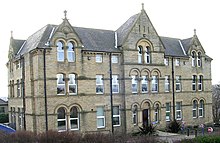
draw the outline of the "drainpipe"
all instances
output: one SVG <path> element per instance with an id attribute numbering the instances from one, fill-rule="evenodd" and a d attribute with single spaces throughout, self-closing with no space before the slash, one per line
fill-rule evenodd
<path id="1" fill-rule="evenodd" d="M 113 105 L 112 90 L 112 70 L 111 55 L 111 51 L 109 54 L 109 69 L 110 83 L 110 99 L 111 113 L 111 122 L 112 134 L 114 134 L 114 130 L 113 119 Z"/>
<path id="2" fill-rule="evenodd" d="M 173 57 L 171 57 L 172 61 L 172 88 L 173 102 L 173 122 L 175 119 L 175 95 L 174 82 L 174 64 Z"/>

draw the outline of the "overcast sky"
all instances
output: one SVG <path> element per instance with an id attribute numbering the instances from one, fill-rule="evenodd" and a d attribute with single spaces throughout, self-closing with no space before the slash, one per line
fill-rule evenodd
<path id="1" fill-rule="evenodd" d="M 192 37 L 194 32 L 193 30 L 196 29 L 198 37 L 207 55 L 213 58 L 212 65 L 212 83 L 215 84 L 220 83 L 220 55 L 219 57 L 220 49 L 219 41 L 220 25 L 220 9 L 218 0 L 64 0 L 60 1 L 56 0 L 8 0 L 0 2 L 0 16 L 1 20 L 0 25 L 0 36 L 1 50 L 0 54 L 1 60 L 0 59 L 1 79 L 0 86 L 1 92 L 0 97 L 8 95 L 7 69 L 6 64 L 8 60 L 8 55 L 9 43 L 11 31 L 13 31 L 13 37 L 16 39 L 23 39 L 25 40 L 36 31 L 48 24 L 60 24 L 64 15 L 63 11 L 67 9 L 67 17 L 72 26 L 92 28 L 100 29 L 115 30 L 120 26 L 131 16 L 140 12 L 141 10 L 141 3 L 143 3 L 146 11 L 158 34 L 161 36 L 171 37 L 183 39 Z"/>

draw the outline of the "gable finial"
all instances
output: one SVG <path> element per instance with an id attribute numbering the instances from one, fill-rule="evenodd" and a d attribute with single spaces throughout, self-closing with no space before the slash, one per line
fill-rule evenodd
<path id="1" fill-rule="evenodd" d="M 144 3 L 142 3 L 142 10 L 144 10 Z"/>
<path id="2" fill-rule="evenodd" d="M 11 38 L 13 38 L 13 31 L 11 31 Z"/>
<path id="3" fill-rule="evenodd" d="M 194 35 L 196 35 L 196 29 L 194 29 Z"/>
<path id="4" fill-rule="evenodd" d="M 66 20 L 67 16 L 67 10 L 65 10 L 64 13 L 64 17 Z"/>

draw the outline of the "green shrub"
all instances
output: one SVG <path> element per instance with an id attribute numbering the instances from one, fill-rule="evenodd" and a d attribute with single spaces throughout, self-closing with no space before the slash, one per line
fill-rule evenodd
<path id="1" fill-rule="evenodd" d="M 132 134 L 135 135 L 142 135 L 140 136 L 144 135 L 146 136 L 147 135 L 151 135 L 155 133 L 156 131 L 156 126 L 154 126 L 151 124 L 149 124 L 149 125 L 141 127 L 139 127 L 139 131 Z"/>

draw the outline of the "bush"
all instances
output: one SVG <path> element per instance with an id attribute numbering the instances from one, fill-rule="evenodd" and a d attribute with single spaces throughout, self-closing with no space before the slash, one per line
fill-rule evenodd
<path id="1" fill-rule="evenodd" d="M 199 137 L 192 139 L 185 139 L 181 141 L 178 142 L 180 143 L 219 143 L 220 141 L 220 136 L 199 136 Z"/>
<path id="2" fill-rule="evenodd" d="M 146 126 L 140 127 L 139 126 L 139 131 L 135 133 L 132 134 L 135 135 L 142 135 L 140 136 L 144 135 L 146 136 L 147 135 L 151 135 L 155 133 L 156 131 L 156 126 L 154 126 L 151 124 Z"/>
<path id="3" fill-rule="evenodd" d="M 172 121 L 168 124 L 167 129 L 168 132 L 174 133 L 178 133 L 181 129 L 181 123 L 176 121 L 175 119 L 174 121 Z"/>

